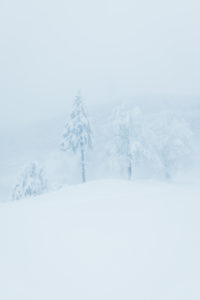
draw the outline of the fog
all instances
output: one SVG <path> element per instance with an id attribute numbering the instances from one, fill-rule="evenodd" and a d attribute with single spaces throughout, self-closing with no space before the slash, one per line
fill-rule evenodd
<path id="1" fill-rule="evenodd" d="M 13 0 L 0 0 L 0 226 L 0 300 L 102 299 L 107 300 L 131 299 L 144 300 L 200 300 L 200 237 L 199 201 L 200 194 L 200 0 Z"/>
<path id="2" fill-rule="evenodd" d="M 62 0 L 53 1 L 41 0 L 30 1 L 22 0 L 0 0 L 0 101 L 1 105 L 0 116 L 0 122 L 1 128 L 15 127 L 17 125 L 53 117 L 67 111 L 77 90 L 81 88 L 88 103 L 92 105 L 99 103 L 113 101 L 142 96 L 146 98 L 156 96 L 162 99 L 172 96 L 200 96 L 200 41 L 200 21 L 199 16 L 200 2 L 196 0 L 187 1 L 181 0 L 160 1 L 106 0 L 99 1 L 85 0 L 66 1 Z"/>
<path id="3" fill-rule="evenodd" d="M 131 107 L 138 106 L 147 117 L 151 114 L 169 110 L 179 118 L 184 118 L 191 126 L 196 144 L 196 154 L 199 146 L 200 128 L 199 120 L 200 116 L 200 21 L 199 16 L 200 4 L 198 0 L 185 1 L 177 0 L 172 1 L 144 0 L 140 1 L 126 0 L 122 1 L 106 0 L 97 1 L 87 0 L 66 1 L 62 0 L 53 1 L 41 0 L 30 1 L 0 0 L 0 7 L 0 136 L 1 140 L 0 159 L 0 178 L 1 200 L 8 199 L 11 188 L 20 169 L 32 160 L 38 160 L 51 169 L 49 173 L 54 174 L 53 164 L 58 170 L 54 173 L 60 176 L 61 172 L 57 164 L 63 165 L 59 150 L 60 137 L 72 107 L 76 93 L 80 88 L 88 108 L 91 119 L 97 133 L 94 153 L 91 157 L 90 169 L 95 170 L 98 175 L 91 172 L 90 179 L 104 177 L 108 172 L 98 170 L 100 154 L 104 151 L 102 147 L 107 142 L 104 136 L 105 127 L 114 108 L 119 104 Z M 68 172 L 72 175 L 74 166 L 69 166 L 72 159 L 69 155 L 67 164 Z M 73 183 L 79 181 L 79 175 L 75 172 Z M 68 177 L 65 183 L 72 180 Z"/>

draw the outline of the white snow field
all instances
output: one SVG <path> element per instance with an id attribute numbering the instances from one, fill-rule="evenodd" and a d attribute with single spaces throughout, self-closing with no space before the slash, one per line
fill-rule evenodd
<path id="1" fill-rule="evenodd" d="M 66 187 L 61 190 L 38 197 L 0 204 L 0 300 L 132 300 L 200 300 L 200 189 L 197 185 L 168 183 L 161 183 L 153 181 L 131 182 L 116 180 L 107 180 L 92 182 L 77 186 Z"/>

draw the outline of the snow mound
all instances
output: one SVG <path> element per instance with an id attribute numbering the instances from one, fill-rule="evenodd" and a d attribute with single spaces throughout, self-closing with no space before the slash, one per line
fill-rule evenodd
<path id="1" fill-rule="evenodd" d="M 200 188 L 196 186 L 179 184 L 159 183 L 151 181 L 143 182 L 131 182 L 112 180 L 87 183 L 83 185 L 67 187 L 61 190 L 37 197 L 13 202 L 0 204 L 0 234 L 1 238 L 0 257 L 0 299 L 5 300 L 96 300 L 145 300 L 159 300 L 163 299 L 172 300 L 189 300 L 200 299 L 200 220 L 199 216 L 200 206 Z"/>

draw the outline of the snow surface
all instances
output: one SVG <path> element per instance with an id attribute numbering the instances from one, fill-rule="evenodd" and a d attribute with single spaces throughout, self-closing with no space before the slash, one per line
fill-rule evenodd
<path id="1" fill-rule="evenodd" d="M 0 300 L 99 300 L 130 300 L 165 300 L 189 300 L 200 299 L 200 186 L 187 184 L 160 183 L 153 181 L 129 182 L 117 180 L 91 182 L 84 185 L 66 187 L 61 190 L 34 198 L 30 198 L 18 201 L 0 204 Z"/>

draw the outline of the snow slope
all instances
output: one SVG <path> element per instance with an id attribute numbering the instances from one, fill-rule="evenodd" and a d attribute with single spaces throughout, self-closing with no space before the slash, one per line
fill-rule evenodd
<path id="1" fill-rule="evenodd" d="M 193 185 L 161 183 L 151 181 L 143 182 L 132 182 L 110 180 L 92 182 L 78 186 L 67 187 L 59 191 L 44 195 L 40 197 L 13 202 L 0 204 L 0 300 L 6 300 L 125 300 L 167 300 L 189 300 L 200 299 L 200 187 Z"/>

